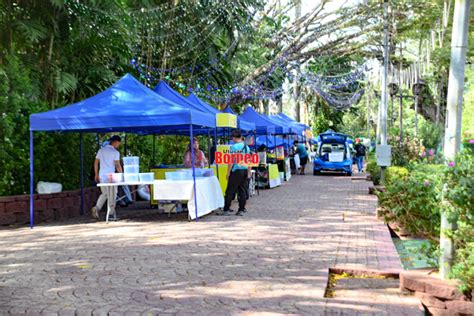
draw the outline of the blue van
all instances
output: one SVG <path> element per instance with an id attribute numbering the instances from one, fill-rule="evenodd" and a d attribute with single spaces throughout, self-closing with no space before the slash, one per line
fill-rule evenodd
<path id="1" fill-rule="evenodd" d="M 317 142 L 318 144 L 314 161 L 313 175 L 318 175 L 323 171 L 342 172 L 349 176 L 352 176 L 352 150 L 349 143 L 350 141 L 347 135 L 328 130 L 317 137 Z"/>

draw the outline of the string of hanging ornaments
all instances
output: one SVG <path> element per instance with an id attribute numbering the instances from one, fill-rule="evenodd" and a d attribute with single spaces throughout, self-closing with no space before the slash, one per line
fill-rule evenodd
<path id="1" fill-rule="evenodd" d="M 359 101 L 360 97 L 364 94 L 365 90 L 360 87 L 360 83 L 365 77 L 365 73 L 367 69 L 367 65 L 363 65 L 351 73 L 334 76 L 321 76 L 310 73 L 306 73 L 300 70 L 298 77 L 303 78 L 305 85 L 325 100 L 328 105 L 338 110 L 345 110 L 351 107 Z"/>
<path id="2" fill-rule="evenodd" d="M 204 62 L 197 62 L 203 60 L 208 50 L 197 48 L 202 44 L 212 35 L 216 26 L 213 25 L 219 17 L 218 17 L 211 22 L 207 22 L 205 29 L 210 31 L 204 34 L 203 30 L 199 30 L 190 40 L 188 33 L 186 40 L 174 47 L 164 40 L 163 46 L 164 53 L 158 56 L 158 60 L 165 59 L 167 64 L 174 64 L 174 67 L 156 67 L 151 65 L 149 61 L 150 57 L 148 50 L 142 47 L 147 45 L 143 43 L 135 48 L 135 56 L 132 60 L 132 64 L 138 63 L 141 68 L 144 68 L 148 78 L 155 74 L 153 77 L 158 77 L 170 80 L 171 75 L 185 75 L 188 81 L 193 78 L 205 76 L 205 78 L 209 78 L 222 68 L 223 63 L 227 62 L 229 56 L 239 43 L 237 37 L 231 42 L 226 51 L 218 56 L 213 57 Z M 188 58 L 187 62 L 177 65 L 175 60 L 190 53 L 195 54 L 196 51 L 201 51 L 204 53 L 198 55 L 194 58 Z M 249 23 L 254 13 L 246 12 L 247 16 L 242 28 L 239 31 L 243 34 L 247 33 Z M 183 50 L 187 43 L 192 42 L 192 38 L 199 38 L 199 42 L 195 43 L 186 50 Z M 226 7 L 214 10 L 222 17 L 226 11 Z M 149 40 L 155 38 L 151 36 L 144 36 L 144 39 Z M 172 53 L 179 48 L 179 54 Z M 204 77 L 199 79 L 204 81 Z"/>
<path id="3" fill-rule="evenodd" d="M 183 4 L 169 8 L 174 17 L 170 19 L 156 19 L 155 13 L 165 16 L 170 12 L 162 9 L 138 10 L 133 14 L 139 15 L 150 14 L 150 22 L 146 22 L 147 29 L 142 35 L 142 43 L 136 47 L 136 57 L 132 59 L 131 64 L 140 73 L 140 77 L 150 83 L 164 78 L 180 89 L 192 92 L 218 103 L 224 103 L 238 95 L 242 100 L 255 99 L 274 99 L 281 96 L 285 91 L 281 86 L 274 89 L 263 86 L 278 68 L 287 77 L 291 79 L 292 75 L 288 70 L 285 56 L 280 57 L 267 73 L 256 81 L 245 86 L 235 86 L 228 84 L 217 87 L 207 84 L 209 78 L 219 71 L 227 61 L 231 51 L 235 49 L 237 41 L 232 42 L 228 48 L 222 55 L 212 58 L 205 62 L 196 63 L 196 60 L 202 60 L 205 54 L 185 59 L 188 61 L 176 67 L 165 66 L 169 64 L 174 64 L 184 56 L 199 50 L 198 48 L 206 41 L 218 26 L 213 25 L 223 16 L 228 13 L 229 8 L 217 9 L 222 5 L 222 1 L 216 1 L 220 5 L 214 8 L 203 23 L 188 24 L 184 28 L 182 23 L 188 23 L 186 17 L 193 12 Z M 358 79 L 362 71 L 357 71 L 346 75 L 330 77 L 317 76 L 313 74 L 299 73 L 299 79 L 317 93 L 331 105 L 338 109 L 344 109 L 356 102 L 363 93 L 361 89 L 352 93 L 341 92 L 338 90 L 349 90 Z M 153 59 L 161 61 L 162 67 L 155 67 L 150 60 L 151 55 Z M 182 41 L 179 38 L 174 46 L 173 38 L 186 34 L 186 40 Z M 244 25 L 243 32 L 253 14 L 248 13 L 247 21 Z M 159 51 L 158 57 L 153 58 L 153 52 Z M 161 50 L 157 49 L 160 45 L 164 46 Z M 176 25 L 181 24 L 181 29 Z"/>
<path id="4" fill-rule="evenodd" d="M 205 78 L 202 77 L 195 81 L 193 85 L 188 85 L 182 82 L 168 78 L 167 79 L 172 85 L 186 91 L 193 92 L 200 96 L 217 103 L 226 103 L 237 94 L 243 100 L 265 100 L 269 99 L 274 100 L 282 95 L 286 91 L 281 87 L 271 89 L 264 87 L 261 83 L 266 81 L 276 69 L 281 69 L 286 77 L 291 81 L 298 80 L 304 85 L 308 87 L 323 98 L 329 105 L 338 110 L 343 110 L 348 108 L 357 102 L 364 93 L 364 89 L 359 89 L 359 83 L 364 77 L 367 66 L 362 66 L 352 72 L 335 76 L 323 76 L 301 71 L 300 69 L 296 77 L 286 65 L 285 56 L 282 56 L 271 68 L 267 73 L 258 80 L 258 84 L 254 84 L 243 86 L 234 86 L 228 85 L 224 88 L 221 86 L 214 86 L 205 83 Z M 160 80 L 151 74 L 145 73 L 137 62 L 132 61 L 132 63 L 142 76 L 146 76 L 151 80 Z"/>
<path id="5" fill-rule="evenodd" d="M 212 69 L 216 67 L 222 57 L 216 57 L 202 64 L 203 57 L 208 51 L 207 47 L 211 36 L 221 31 L 221 23 L 231 23 L 227 20 L 246 18 L 246 22 L 240 27 L 239 32 L 245 32 L 253 14 L 246 9 L 244 13 L 230 1 L 212 1 L 206 4 L 209 14 L 201 12 L 202 3 L 198 2 L 192 6 L 181 5 L 184 13 L 181 18 L 172 17 L 170 22 L 165 16 L 160 19 L 153 17 L 150 23 L 145 23 L 139 44 L 135 48 L 135 59 L 142 67 L 146 67 L 148 72 L 161 73 L 186 74 L 190 73 L 194 76 L 200 75 L 204 68 Z M 188 20 L 197 20 L 203 22 L 190 25 Z M 236 46 L 236 38 L 230 45 L 228 51 Z M 161 67 L 156 67 L 156 61 L 161 62 Z M 200 74 L 195 74 L 196 70 L 200 70 Z M 224 58 L 229 55 L 226 51 Z M 210 6 L 213 2 L 216 6 Z"/>

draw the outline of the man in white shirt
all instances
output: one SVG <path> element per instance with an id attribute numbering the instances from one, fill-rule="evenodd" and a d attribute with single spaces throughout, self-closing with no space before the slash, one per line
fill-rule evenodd
<path id="1" fill-rule="evenodd" d="M 122 168 L 120 162 L 120 154 L 118 150 L 121 142 L 121 136 L 115 135 L 109 139 L 109 144 L 101 148 L 97 153 L 94 164 L 95 180 L 97 183 L 104 182 L 108 182 L 109 174 L 117 172 L 122 173 Z M 114 186 L 109 188 L 105 187 L 101 187 L 101 194 L 98 199 L 96 204 L 91 211 L 92 218 L 99 219 L 99 212 L 102 208 L 106 200 L 110 209 L 109 215 L 115 215 L 115 208 L 117 192 L 117 187 Z"/>

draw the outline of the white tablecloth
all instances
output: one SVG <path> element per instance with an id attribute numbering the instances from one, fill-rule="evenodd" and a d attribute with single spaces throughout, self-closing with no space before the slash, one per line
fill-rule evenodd
<path id="1" fill-rule="evenodd" d="M 192 220 L 196 218 L 195 198 L 193 187 L 193 180 L 155 180 L 153 184 L 153 196 L 155 200 L 187 200 L 189 216 Z M 216 176 L 211 177 L 202 177 L 196 178 L 196 197 L 198 213 L 196 214 L 200 217 L 210 213 L 215 210 L 224 206 L 224 200 L 220 185 Z"/>

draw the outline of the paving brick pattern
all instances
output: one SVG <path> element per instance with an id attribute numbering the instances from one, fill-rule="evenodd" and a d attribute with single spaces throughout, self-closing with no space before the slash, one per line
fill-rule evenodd
<path id="1" fill-rule="evenodd" d="M 146 216 L 112 223 L 72 222 L 39 226 L 32 230 L 25 228 L 0 230 L 0 314 L 89 315 L 178 315 L 281 314 L 344 315 L 365 314 L 386 315 L 397 309 L 401 314 L 417 314 L 416 305 L 396 293 L 389 303 L 376 303 L 380 293 L 365 291 L 357 302 L 341 298 L 327 299 L 323 297 L 327 281 L 328 267 L 400 271 L 401 265 L 385 225 L 375 218 L 376 198 L 367 194 L 369 182 L 338 176 L 294 176 L 291 182 L 275 189 L 262 191 L 248 202 L 248 211 L 244 217 L 231 216 L 223 217 L 210 215 L 195 223 L 178 218 L 170 219 L 148 211 Z"/>

